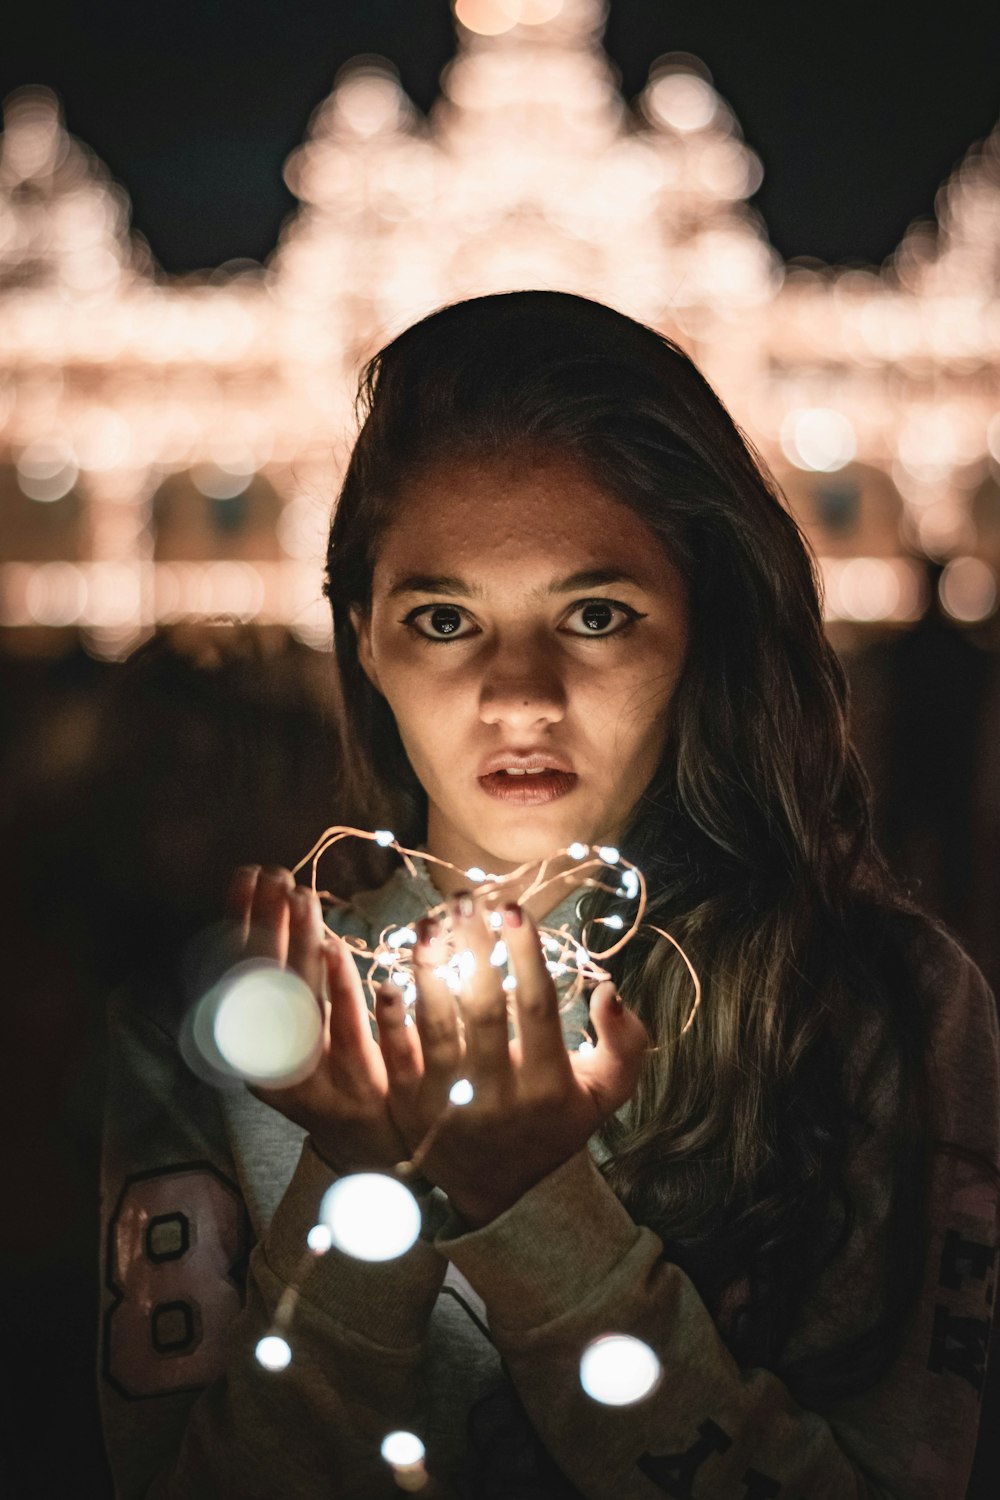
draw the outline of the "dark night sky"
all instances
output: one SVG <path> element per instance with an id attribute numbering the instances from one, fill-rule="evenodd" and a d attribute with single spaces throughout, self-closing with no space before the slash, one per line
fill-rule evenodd
<path id="1" fill-rule="evenodd" d="M 234 257 L 266 257 L 293 202 L 281 180 L 282 161 L 304 134 L 309 113 L 328 91 L 338 66 L 358 53 L 379 53 L 396 63 L 405 88 L 422 109 L 434 100 L 439 72 L 455 48 L 448 0 L 163 0 L 79 0 L 62 8 L 49 0 L 19 6 L 18 35 L 5 34 L 0 61 L 0 93 L 27 82 L 47 83 L 62 96 L 70 129 L 95 149 L 132 197 L 135 221 L 165 269 L 176 272 L 217 265 Z M 987 133 L 1000 115 L 1000 7 L 995 0 L 849 0 L 825 8 L 800 0 L 713 3 L 709 0 L 612 0 L 606 43 L 628 98 L 642 88 L 652 59 L 678 49 L 701 56 L 765 164 L 765 181 L 756 201 L 781 254 L 833 260 L 883 261 L 913 218 L 932 214 L 935 190 L 969 145 Z"/>

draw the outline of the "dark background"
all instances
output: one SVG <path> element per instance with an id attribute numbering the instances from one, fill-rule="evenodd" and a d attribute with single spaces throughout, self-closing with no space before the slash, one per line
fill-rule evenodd
<path id="1" fill-rule="evenodd" d="M 81 650 L 45 665 L 11 663 L 0 713 L 0 768 L 6 777 L 0 824 L 8 859 L 0 868 L 0 907 L 12 936 L 5 949 L 8 1075 L 0 1099 L 8 1228 L 0 1237 L 0 1493 L 13 1498 L 109 1495 L 94 1407 L 96 1160 L 100 1128 L 99 1020 L 107 993 L 142 961 L 150 973 L 207 913 L 232 862 L 252 858 L 292 863 L 327 820 L 333 715 L 324 660 L 283 639 L 263 649 L 248 631 L 229 666 L 189 639 L 131 668 L 94 661 Z M 176 274 L 269 255 L 293 203 L 280 172 L 342 64 L 362 52 L 390 58 L 418 107 L 428 109 L 455 43 L 448 0 L 119 0 L 62 6 L 39 0 L 6 25 L 0 47 L 0 95 L 22 84 L 49 84 L 63 101 L 68 127 L 100 156 L 133 200 L 134 220 L 164 271 Z M 605 42 L 627 98 L 641 90 L 651 62 L 665 52 L 690 51 L 708 66 L 766 169 L 756 203 L 782 256 L 882 263 L 914 218 L 931 216 L 939 184 L 1000 116 L 1000 5 L 958 0 L 934 6 L 855 0 L 825 9 L 798 3 L 707 4 L 702 0 L 613 0 Z M 853 688 L 855 729 L 874 784 L 880 838 L 915 894 L 952 925 L 996 984 L 1000 978 L 1000 627 L 962 631 L 933 612 L 909 633 L 870 631 L 844 656 Z"/>

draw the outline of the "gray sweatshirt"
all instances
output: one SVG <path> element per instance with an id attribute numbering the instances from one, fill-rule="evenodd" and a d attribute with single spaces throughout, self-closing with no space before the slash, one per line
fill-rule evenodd
<path id="1" fill-rule="evenodd" d="M 958 946 L 928 927 L 918 965 L 931 1010 L 931 1137 L 967 1149 L 934 1154 L 929 1248 L 920 1300 L 899 1358 L 874 1388 L 819 1411 L 804 1411 L 773 1372 L 739 1367 L 689 1277 L 663 1257 L 662 1241 L 630 1218 L 585 1150 L 561 1165 L 488 1226 L 468 1232 L 436 1192 L 424 1200 L 424 1234 L 406 1255 L 382 1264 L 308 1252 L 305 1241 L 334 1175 L 296 1126 L 242 1088 L 217 1092 L 186 1069 L 171 1020 L 151 1007 L 118 1007 L 113 1020 L 102 1178 L 103 1253 L 100 1387 L 106 1445 L 121 1500 L 366 1500 L 400 1493 L 379 1449 L 386 1432 L 415 1431 L 426 1444 L 427 1498 L 653 1500 L 665 1496 L 713 1500 L 962 1500 L 974 1450 L 994 1291 L 998 1208 L 997 1182 L 965 1153 L 1000 1161 L 1000 1057 L 994 1001 L 979 972 Z M 803 1309 L 787 1354 L 828 1348 L 864 1328 L 871 1319 L 886 1216 L 886 1140 L 876 1127 L 849 1170 L 857 1217 L 851 1236 Z M 664 1374 L 648 1398 L 624 1408 L 597 1404 L 579 1384 L 579 1357 L 589 1341 L 605 1333 L 633 1334 L 656 1350 Z M 428 883 L 398 874 L 327 918 L 339 932 L 369 939 L 387 925 L 411 923 L 439 899 Z M 283 1371 L 265 1371 L 253 1353 L 293 1286 L 300 1289 L 286 1336 L 293 1358 Z M 563 1016 L 567 1046 L 578 1046 L 587 1010 L 580 1002 Z M 577 928 L 572 896 L 546 918 L 546 926 Z"/>

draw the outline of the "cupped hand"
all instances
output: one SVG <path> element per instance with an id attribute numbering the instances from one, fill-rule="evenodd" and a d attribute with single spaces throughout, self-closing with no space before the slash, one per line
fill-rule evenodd
<path id="1" fill-rule="evenodd" d="M 414 1153 L 417 1167 L 447 1193 L 458 1214 L 475 1228 L 484 1225 L 515 1203 L 527 1190 L 584 1147 L 592 1134 L 633 1094 L 650 1039 L 641 1021 L 625 1008 L 608 981 L 596 987 L 589 1004 L 598 1044 L 585 1056 L 566 1050 L 560 1019 L 558 998 L 531 915 L 515 904 L 504 908 L 502 930 L 488 928 L 484 911 L 467 894 L 452 903 L 453 946 L 472 955 L 457 999 L 465 1038 L 460 1047 L 455 1026 L 456 999 L 436 971 L 442 957 L 434 933 L 423 926 L 415 955 L 417 1041 L 402 1023 L 400 1002 L 381 990 L 377 1004 L 392 1116 L 412 1147 L 431 1099 L 442 1111 Z M 509 1041 L 508 998 L 490 955 L 499 935 L 503 938 L 514 978 L 515 1039 Z M 467 1105 L 448 1104 L 447 1091 L 460 1072 L 472 1083 L 473 1097 Z"/>
<path id="2" fill-rule="evenodd" d="M 288 870 L 247 867 L 236 872 L 230 894 L 231 915 L 240 928 L 243 957 L 267 958 L 297 973 L 311 988 L 324 1015 L 323 1051 L 314 1072 L 303 1081 L 286 1088 L 254 1087 L 252 1092 L 309 1133 L 318 1152 L 337 1172 L 392 1169 L 408 1152 L 389 1111 L 387 1073 L 378 1043 L 373 1039 L 363 985 L 349 947 L 326 928 L 317 896 L 309 888 L 297 886 Z"/>

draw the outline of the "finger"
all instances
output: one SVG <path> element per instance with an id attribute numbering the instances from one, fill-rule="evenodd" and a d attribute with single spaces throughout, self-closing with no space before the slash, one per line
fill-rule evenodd
<path id="1" fill-rule="evenodd" d="M 419 1087 L 423 1074 L 423 1069 L 419 1038 L 415 1027 L 407 1024 L 401 993 L 397 986 L 385 983 L 376 991 L 375 1010 L 378 1032 L 378 1039 L 391 1089 L 396 1089 L 410 1095 Z"/>
<path id="2" fill-rule="evenodd" d="M 595 989 L 590 999 L 590 1014 L 598 1041 L 592 1054 L 582 1059 L 572 1053 L 571 1065 L 607 1117 L 633 1096 L 638 1081 L 644 1058 L 652 1042 L 645 1026 L 622 1002 L 611 982 L 606 980 Z"/>
<path id="3" fill-rule="evenodd" d="M 329 995 L 329 1017 L 328 1028 L 331 1054 L 337 1059 L 370 1061 L 379 1053 L 373 1039 L 371 1020 L 364 988 L 353 957 L 347 944 L 329 932 L 324 942 L 324 956 Z"/>
<path id="4" fill-rule="evenodd" d="M 241 944 L 246 944 L 249 934 L 251 909 L 261 866 L 249 865 L 236 869 L 231 877 L 226 900 L 226 912 L 238 929 L 238 937 Z"/>
<path id="5" fill-rule="evenodd" d="M 463 1053 L 455 995 L 435 970 L 444 964 L 447 953 L 437 925 L 432 919 L 423 919 L 417 926 L 418 941 L 414 950 L 413 970 L 417 993 L 415 1018 L 428 1088 L 433 1096 L 447 1095 L 461 1065 Z"/>
<path id="6" fill-rule="evenodd" d="M 487 927 L 483 911 L 477 908 L 469 895 L 463 893 L 454 901 L 451 916 L 456 951 L 463 957 L 465 970 L 459 1002 L 465 1030 L 466 1070 L 479 1095 L 502 1093 L 510 1078 L 509 1025 L 506 995 L 502 988 L 499 970 L 489 960 L 496 941 L 496 934 Z"/>
<path id="7" fill-rule="evenodd" d="M 289 924 L 288 899 L 295 883 L 288 871 L 274 866 L 261 870 L 256 883 L 251 908 L 247 950 L 253 956 L 272 959 L 284 964 L 287 955 Z"/>
<path id="8" fill-rule="evenodd" d="M 514 902 L 503 908 L 503 937 L 507 946 L 509 963 L 516 980 L 514 995 L 523 1082 L 527 1085 L 541 1081 L 551 1082 L 553 1075 L 565 1076 L 571 1071 L 560 1017 L 558 996 L 551 976 L 547 969 L 537 928 L 529 913 Z"/>
<path id="9" fill-rule="evenodd" d="M 298 885 L 289 897 L 289 934 L 287 958 L 288 967 L 300 975 L 317 995 L 321 993 L 325 966 L 323 948 L 327 933 L 318 899 L 308 887 Z"/>

